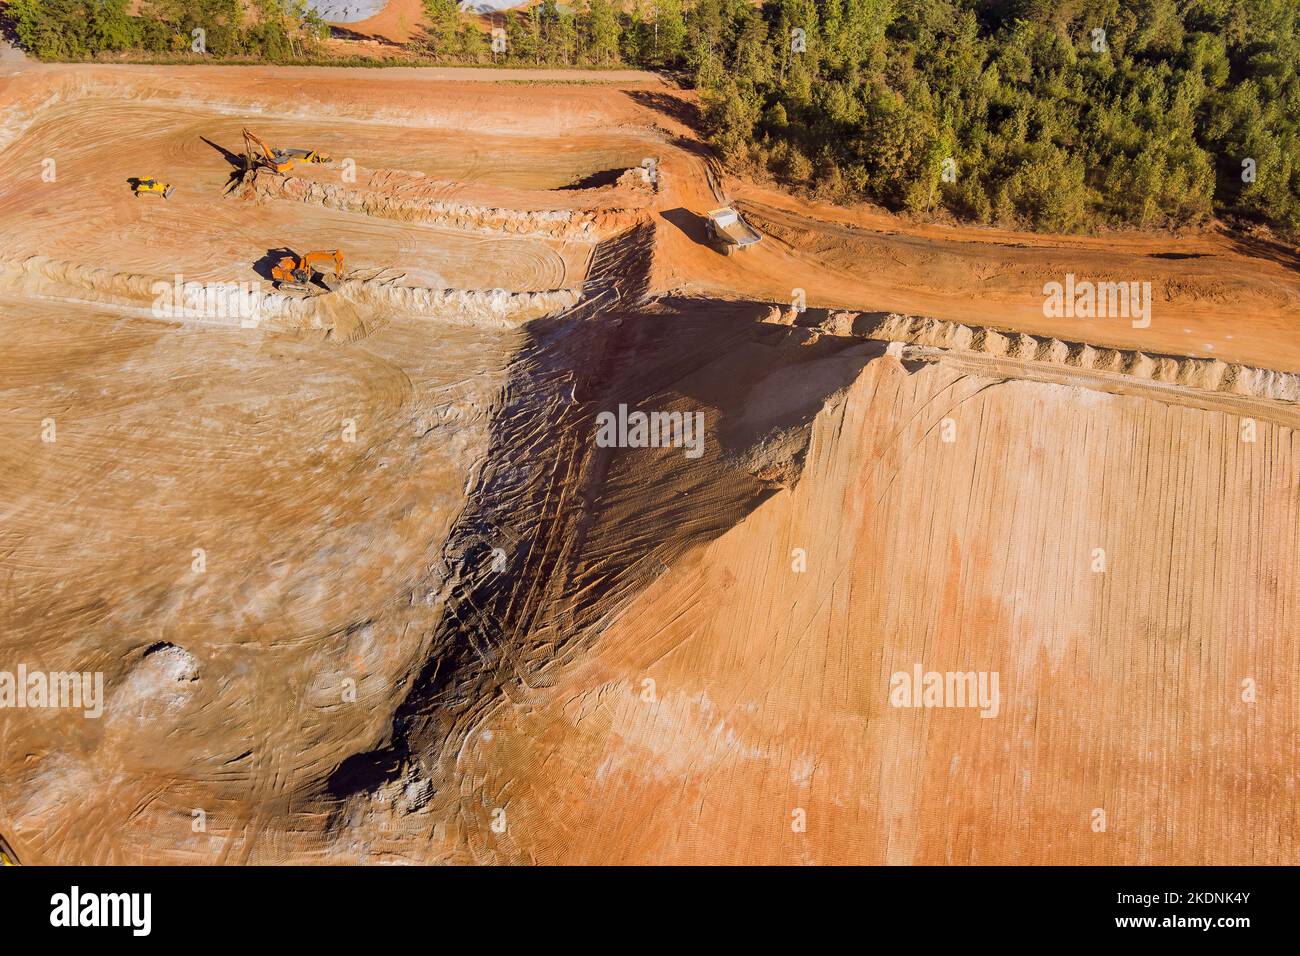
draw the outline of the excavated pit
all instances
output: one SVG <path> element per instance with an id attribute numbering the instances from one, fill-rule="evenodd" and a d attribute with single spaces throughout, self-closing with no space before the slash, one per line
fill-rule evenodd
<path id="1" fill-rule="evenodd" d="M 21 73 L 0 96 L 0 208 L 17 226 L 0 241 L 0 402 L 0 664 L 101 672 L 108 695 L 102 720 L 61 712 L 7 711 L 0 741 L 0 835 L 22 863 L 1295 863 L 1300 452 L 1295 340 L 1282 321 L 1298 290 L 1284 263 L 1201 237 L 1206 259 L 1168 260 L 1051 237 L 937 236 L 894 222 L 833 223 L 826 208 L 745 205 L 766 236 L 754 250 L 726 259 L 700 239 L 700 211 L 717 206 L 724 182 L 702 147 L 643 89 L 440 83 L 406 73 L 94 67 Z M 1109 276 L 1142 267 L 1162 281 L 1164 314 L 1149 328 L 1044 322 L 1032 290 L 1067 267 Z M 250 202 L 222 195 L 244 124 L 282 145 L 317 147 L 355 164 L 249 181 Z M 914 668 L 999 674 L 998 710 L 893 707 L 891 679 Z M 348 276 L 337 291 L 301 299 L 250 287 L 281 247 L 347 250 Z M 619 409 L 704 418 L 701 449 L 602 445 L 599 417 Z M 174 198 L 148 206 L 122 190 L 127 175 L 172 177 Z M 328 91 L 285 93 L 284 78 L 329 79 Z M 59 175 L 36 190 L 28 173 L 55 158 Z M 815 306 L 798 315 L 785 303 L 796 285 Z"/>

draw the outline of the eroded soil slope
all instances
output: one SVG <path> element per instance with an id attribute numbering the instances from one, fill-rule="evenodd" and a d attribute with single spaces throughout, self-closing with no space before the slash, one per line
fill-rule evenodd
<path id="1" fill-rule="evenodd" d="M 460 799 L 474 808 L 507 807 L 512 828 L 501 836 L 482 826 L 469 839 L 475 860 L 687 863 L 1278 863 L 1295 861 L 1296 591 L 1300 537 L 1300 451 L 1293 425 L 1261 424 L 1256 443 L 1241 442 L 1239 416 L 1061 385 L 986 376 L 941 358 L 911 370 L 884 356 L 872 359 L 815 420 L 808 460 L 795 487 L 778 492 L 720 536 L 689 549 L 615 616 L 579 662 L 548 686 L 519 689 L 478 720 L 456 752 L 455 777 L 476 782 Z M 699 517 L 697 510 L 644 492 L 644 475 L 661 467 L 630 452 L 610 467 L 597 520 L 605 551 L 631 547 Z M 976 709 L 896 709 L 887 703 L 892 673 L 924 670 L 999 673 L 1001 710 L 987 719 Z M 746 395 L 742 420 L 814 375 L 841 378 L 858 349 L 810 366 L 776 372 Z M 1254 703 L 1242 702 L 1247 678 L 1268 691 Z M 955 422 L 955 441 L 942 441 L 944 418 Z M 1097 808 L 1106 814 L 1106 832 L 1092 830 Z"/>

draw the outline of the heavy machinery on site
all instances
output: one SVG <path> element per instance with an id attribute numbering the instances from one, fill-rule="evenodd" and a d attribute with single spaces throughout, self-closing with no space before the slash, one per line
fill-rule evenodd
<path id="1" fill-rule="evenodd" d="M 761 235 L 743 219 L 737 210 L 732 207 L 724 207 L 708 212 L 706 216 L 708 232 L 711 240 L 722 253 L 729 256 L 739 249 L 744 249 L 752 246 L 760 241 Z"/>
<path id="2" fill-rule="evenodd" d="M 277 289 L 310 295 L 336 290 L 344 275 L 344 258 L 342 252 L 336 249 L 311 251 L 301 256 L 292 253 L 279 259 L 270 271 Z M 315 264 L 333 261 L 334 271 L 333 277 L 318 270 Z"/>
<path id="3" fill-rule="evenodd" d="M 326 164 L 333 162 L 330 157 L 314 149 L 290 148 L 280 149 L 269 145 L 249 129 L 243 128 L 243 134 L 245 145 L 245 163 L 246 171 L 250 171 L 257 166 L 263 166 L 277 173 L 288 173 L 297 163 Z"/>
<path id="4" fill-rule="evenodd" d="M 130 180 L 134 195 L 138 198 L 144 195 L 155 195 L 165 199 L 170 197 L 173 191 L 173 186 L 150 177 L 138 177 Z"/>

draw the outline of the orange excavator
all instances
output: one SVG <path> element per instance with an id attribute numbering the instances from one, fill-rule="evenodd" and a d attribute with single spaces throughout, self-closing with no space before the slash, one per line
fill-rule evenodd
<path id="1" fill-rule="evenodd" d="M 332 162 L 331 158 L 313 149 L 290 148 L 282 149 L 272 147 L 250 130 L 244 127 L 243 132 L 245 143 L 246 168 L 250 170 L 260 164 L 278 173 L 285 173 L 291 170 L 296 163 L 326 164 Z"/>
<path id="2" fill-rule="evenodd" d="M 317 295 L 321 290 L 313 284 L 318 281 L 327 291 L 334 291 L 343 277 L 344 259 L 341 250 L 310 251 L 302 256 L 294 254 L 280 258 L 270 271 L 278 289 Z M 316 269 L 314 264 L 332 261 L 334 265 L 334 273 L 332 277 Z"/>

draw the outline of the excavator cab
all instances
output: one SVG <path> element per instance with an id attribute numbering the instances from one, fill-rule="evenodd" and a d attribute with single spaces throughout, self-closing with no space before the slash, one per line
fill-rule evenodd
<path id="1" fill-rule="evenodd" d="M 151 178 L 136 178 L 131 181 L 134 194 L 138 198 L 143 195 L 155 195 L 168 199 L 174 190 L 171 184 L 161 182 Z"/>
<path id="2" fill-rule="evenodd" d="M 258 136 L 246 128 L 242 131 L 245 142 L 245 162 L 247 169 L 251 171 L 255 167 L 260 164 L 278 173 L 285 173 L 292 169 L 294 164 L 294 159 L 283 152 L 269 146 Z"/>
<path id="3" fill-rule="evenodd" d="M 334 291 L 343 277 L 344 263 L 343 255 L 340 250 L 312 251 L 300 256 L 293 254 L 281 258 L 270 270 L 277 289 L 313 294 L 317 294 L 322 290 L 316 287 L 317 282 L 327 291 Z M 315 264 L 333 261 L 334 275 L 330 276 L 316 269 Z"/>

